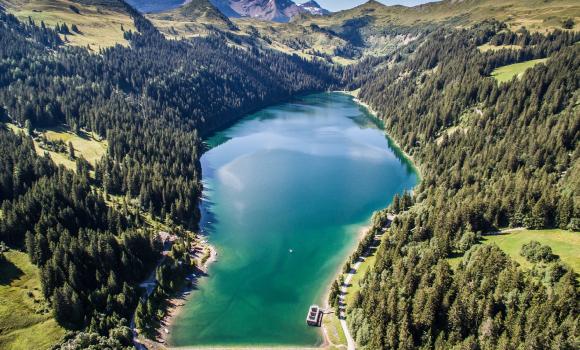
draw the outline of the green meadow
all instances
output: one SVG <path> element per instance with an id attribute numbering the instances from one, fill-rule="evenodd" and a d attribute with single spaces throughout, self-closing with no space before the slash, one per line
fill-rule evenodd
<path id="1" fill-rule="evenodd" d="M 509 65 L 498 68 L 493 71 L 491 75 L 493 77 L 501 83 L 506 82 L 511 80 L 514 76 L 521 77 L 525 71 L 529 68 L 531 68 L 537 64 L 546 62 L 547 58 L 542 59 L 537 59 L 519 63 Z"/>
<path id="2" fill-rule="evenodd" d="M 533 240 L 534 240 L 551 247 L 554 254 L 558 255 L 564 263 L 573 268 L 575 272 L 580 272 L 580 232 L 572 232 L 564 230 L 554 229 L 550 230 L 526 230 L 491 236 L 486 236 L 482 239 L 484 244 L 496 244 L 506 253 L 516 261 L 524 268 L 528 268 L 533 265 L 520 255 L 521 246 Z"/>
<path id="3" fill-rule="evenodd" d="M 9 350 L 49 349 L 54 345 L 64 336 L 65 332 L 52 317 L 52 313 L 42 295 L 38 269 L 31 263 L 25 253 L 14 251 L 5 253 L 6 261 L 0 263 L 0 349 Z"/>

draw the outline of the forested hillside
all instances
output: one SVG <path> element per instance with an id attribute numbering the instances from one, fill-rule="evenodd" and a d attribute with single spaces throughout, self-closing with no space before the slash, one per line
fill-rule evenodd
<path id="1" fill-rule="evenodd" d="M 348 316 L 348 322 L 359 346 L 366 349 L 391 348 L 397 349 L 434 348 L 508 349 L 533 348 L 572 349 L 577 345 L 579 294 L 575 272 L 568 266 L 556 263 L 547 265 L 540 280 L 520 268 L 496 246 L 476 246 L 479 236 L 503 227 L 560 228 L 579 231 L 580 205 L 578 199 L 580 116 L 578 109 L 580 66 L 579 34 L 556 31 L 546 35 L 532 34 L 524 30 L 510 35 L 498 22 L 488 22 L 466 30 L 436 30 L 405 62 L 387 69 L 357 68 L 372 75 L 359 74 L 360 97 L 377 111 L 387 130 L 420 165 L 423 179 L 415 193 L 415 205 L 398 216 L 380 248 L 372 272 L 368 274 Z M 499 83 L 489 75 L 497 67 L 537 58 L 548 58 L 545 64 L 538 65 L 506 83 Z M 491 42 L 494 46 L 519 45 L 519 49 L 481 51 L 477 47 Z M 452 271 L 447 259 L 466 252 L 457 270 Z M 384 216 L 378 215 L 375 231 L 383 225 Z M 398 202 L 389 210 L 402 211 Z"/>
<path id="2" fill-rule="evenodd" d="M 85 49 L 64 46 L 58 34 L 41 22 L 22 23 L 0 9 L 0 101 L 2 121 L 22 126 L 27 132 L 16 136 L 1 125 L 0 198 L 1 202 L 0 239 L 12 248 L 26 250 L 32 262 L 41 268 L 42 293 L 51 303 L 57 320 L 68 329 L 86 329 L 102 337 L 78 343 L 82 347 L 94 341 L 107 343 L 114 348 L 130 346 L 132 336 L 128 326 L 140 294 L 137 285 L 149 274 L 159 258 L 160 246 L 142 219 L 145 213 L 159 222 L 195 229 L 198 221 L 198 200 L 201 192 L 199 158 L 202 149 L 201 138 L 231 123 L 239 116 L 266 105 L 302 93 L 321 90 L 336 81 L 328 66 L 305 61 L 299 58 L 257 49 L 243 50 L 230 47 L 219 37 L 181 41 L 168 41 L 145 19 L 133 11 L 137 31 L 124 32 L 131 47 L 116 46 L 93 53 Z M 35 128 L 64 126 L 74 133 L 91 132 L 108 141 L 107 155 L 93 167 L 78 155 L 70 154 L 71 159 L 76 159 L 76 171 L 59 168 L 46 156 L 38 156 L 30 137 L 40 137 Z M 116 196 L 124 204 L 117 210 L 110 205 L 109 196 Z"/>

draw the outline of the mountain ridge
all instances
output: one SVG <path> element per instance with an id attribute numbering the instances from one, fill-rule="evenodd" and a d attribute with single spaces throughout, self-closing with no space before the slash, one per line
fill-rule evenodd
<path id="1" fill-rule="evenodd" d="M 240 18 L 245 17 L 283 23 L 288 22 L 293 18 L 301 14 L 320 15 L 327 15 L 331 11 L 324 9 L 315 1 L 310 1 L 304 4 L 297 4 L 291 0 L 210 0 L 213 5 L 225 15 L 232 18 Z"/>
<path id="2" fill-rule="evenodd" d="M 332 12 L 322 7 L 319 3 L 314 0 L 309 1 L 298 5 L 302 10 L 307 12 L 312 15 L 317 15 L 321 16 L 328 15 Z"/>

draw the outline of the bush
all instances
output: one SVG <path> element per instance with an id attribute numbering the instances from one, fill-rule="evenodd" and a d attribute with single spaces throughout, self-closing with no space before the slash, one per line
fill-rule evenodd
<path id="1" fill-rule="evenodd" d="M 0 242 L 0 263 L 4 262 L 6 259 L 4 253 L 8 251 L 8 249 L 5 243 L 1 241 Z"/>
<path id="2" fill-rule="evenodd" d="M 463 234 L 461 238 L 457 244 L 457 250 L 464 253 L 465 252 L 470 249 L 470 247 L 477 243 L 478 241 L 478 237 L 474 232 L 468 231 Z"/>
<path id="3" fill-rule="evenodd" d="M 573 29 L 573 28 L 575 24 L 574 20 L 572 18 L 568 18 L 567 20 L 563 22 L 563 28 L 568 29 Z"/>
<path id="4" fill-rule="evenodd" d="M 543 262 L 548 263 L 556 260 L 557 256 L 553 254 L 551 247 L 542 244 L 537 241 L 531 241 L 523 245 L 519 254 L 532 263 Z"/>
<path id="5" fill-rule="evenodd" d="M 575 232 L 580 231 L 580 219 L 578 218 L 572 218 L 570 221 L 569 225 L 567 227 L 568 230 L 571 231 Z"/>

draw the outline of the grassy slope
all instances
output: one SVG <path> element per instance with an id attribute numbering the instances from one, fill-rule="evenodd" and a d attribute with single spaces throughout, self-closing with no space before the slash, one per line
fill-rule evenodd
<path id="1" fill-rule="evenodd" d="M 562 28 L 562 23 L 565 19 L 574 18 L 576 23 L 580 23 L 580 3 L 572 0 L 445 0 L 438 2 L 414 7 L 388 6 L 372 1 L 352 9 L 335 13 L 330 16 L 302 16 L 287 24 L 275 23 L 244 18 L 230 20 L 241 30 L 232 32 L 237 35 L 255 36 L 256 31 L 263 40 L 261 44 L 276 50 L 310 59 L 321 56 L 317 53 L 334 56 L 335 49 L 346 47 L 349 40 L 363 40 L 366 54 L 377 55 L 386 55 L 413 39 L 411 36 L 385 34 L 385 29 L 402 26 L 446 25 L 459 27 L 466 26 L 490 18 L 506 21 L 513 31 L 523 26 L 533 31 L 541 31 Z M 194 0 L 190 4 L 194 4 L 199 10 L 189 12 L 184 16 L 184 7 L 163 13 L 147 15 L 149 19 L 169 38 L 191 37 L 208 35 L 212 31 L 207 29 L 208 24 L 224 31 L 230 31 L 232 26 L 214 14 L 215 8 L 208 9 L 206 0 Z M 356 60 L 344 57 L 333 57 L 334 62 L 345 65 L 354 63 Z M 353 22 L 355 27 L 360 26 L 360 39 L 354 39 L 359 35 L 352 32 Z M 482 51 L 496 48 L 481 47 Z"/>
<path id="2" fill-rule="evenodd" d="M 0 263 L 0 349 L 13 350 L 20 349 L 24 350 L 33 349 L 48 349 L 62 338 L 65 332 L 54 320 L 50 311 L 43 299 L 40 284 L 38 269 L 30 263 L 25 253 L 11 251 L 6 254 L 8 262 Z"/>
<path id="3" fill-rule="evenodd" d="M 488 236 L 484 236 L 481 243 L 484 244 L 496 244 L 507 254 L 524 268 L 531 268 L 533 265 L 520 255 L 522 245 L 533 240 L 539 241 L 542 244 L 550 246 L 555 254 L 559 256 L 564 263 L 571 266 L 577 274 L 580 270 L 580 254 L 577 253 L 580 251 L 580 232 L 573 232 L 557 229 L 552 230 L 530 230 L 516 231 L 511 233 Z M 463 258 L 460 254 L 449 259 L 448 260 L 453 270 L 459 265 Z"/>
<path id="4" fill-rule="evenodd" d="M 290 54 L 295 54 L 307 58 L 315 57 L 314 50 L 328 55 L 334 55 L 335 48 L 344 46 L 348 41 L 333 34 L 303 25 L 299 23 L 274 23 L 244 18 L 232 20 L 242 31 L 248 35 L 254 35 L 250 32 L 255 29 L 263 37 L 271 41 L 270 47 L 277 50 Z M 352 60 L 335 57 L 336 63 L 343 64 L 349 64 L 355 62 Z"/>
<path id="5" fill-rule="evenodd" d="M 365 16 L 369 16 L 373 19 L 374 25 L 380 26 L 391 25 L 412 25 L 434 23 L 445 23 L 455 26 L 467 26 L 485 19 L 492 18 L 506 22 L 513 29 L 517 29 L 523 26 L 533 31 L 540 31 L 562 28 L 562 22 L 570 17 L 574 19 L 577 24 L 580 20 L 580 3 L 574 0 L 445 0 L 414 7 L 394 6 L 385 6 L 375 1 L 371 1 L 356 8 L 340 12 L 328 17 L 308 17 L 301 22 L 306 23 L 315 23 L 322 26 L 333 26 L 341 24 L 348 20 Z"/>
<path id="6" fill-rule="evenodd" d="M 528 230 L 512 232 L 512 233 L 484 237 L 483 244 L 496 244 L 505 252 L 522 266 L 527 269 L 533 265 L 520 255 L 522 245 L 533 240 L 537 241 L 552 248 L 554 254 L 558 255 L 564 263 L 572 267 L 576 272 L 580 272 L 580 232 L 573 232 L 555 229 L 553 230 Z"/>
<path id="7" fill-rule="evenodd" d="M 547 59 L 535 59 L 537 60 L 532 60 L 505 66 L 496 69 L 492 72 L 492 76 L 501 83 L 502 82 L 510 81 L 514 76 L 521 77 L 526 70 L 536 65 L 536 64 L 543 63 L 547 61 Z"/>
<path id="8" fill-rule="evenodd" d="M 360 281 L 365 275 L 368 270 L 375 264 L 376 258 L 376 254 L 372 254 L 366 258 L 360 265 L 356 273 L 352 278 L 350 282 L 350 286 L 347 289 L 347 293 L 345 297 L 345 302 L 346 300 L 347 307 L 351 307 L 355 293 L 361 289 Z"/>
<path id="9" fill-rule="evenodd" d="M 101 47 L 108 47 L 116 44 L 129 45 L 123 37 L 122 26 L 126 31 L 130 30 L 135 31 L 133 20 L 128 13 L 121 9 L 112 7 L 107 9 L 102 6 L 86 5 L 70 0 L 0 0 L 0 4 L 22 21 L 26 21 L 29 16 L 36 22 L 44 21 L 47 26 L 53 27 L 58 23 L 66 23 L 69 28 L 75 23 L 82 34 L 67 35 L 70 45 L 85 46 L 89 45 L 93 50 L 97 50 Z M 75 13 L 70 6 L 77 8 L 80 13 Z"/>
<path id="10" fill-rule="evenodd" d="M 327 349 L 339 349 L 339 346 L 346 346 L 347 342 L 346 338 L 343 331 L 339 320 L 333 312 L 332 314 L 328 314 L 324 315 L 323 320 L 323 326 L 328 334 L 329 340 L 332 344 L 329 345 Z"/>
<path id="11" fill-rule="evenodd" d="M 39 130 L 50 140 L 62 140 L 66 143 L 71 142 L 75 150 L 76 157 L 81 156 L 91 163 L 93 165 L 106 154 L 107 148 L 107 142 L 103 140 L 98 140 L 92 135 L 84 133 L 79 136 L 68 131 L 63 127 L 60 127 L 52 129 L 47 129 Z M 37 154 L 42 155 L 47 152 L 53 161 L 58 165 L 62 165 L 71 170 L 76 170 L 76 164 L 74 160 L 69 159 L 68 155 L 42 149 L 37 141 L 34 142 Z M 13 124 L 9 123 L 5 124 L 14 132 L 17 133 L 24 132 L 24 130 Z"/>
<path id="12" fill-rule="evenodd" d="M 167 38 L 174 39 L 206 36 L 212 33 L 213 29 L 208 29 L 208 25 L 217 28 L 222 31 L 228 31 L 236 35 L 245 36 L 255 36 L 255 30 L 264 40 L 260 40 L 263 46 L 289 54 L 296 54 L 307 59 L 314 59 L 317 51 L 329 55 L 334 55 L 334 49 L 345 45 L 346 41 L 338 36 L 321 32 L 305 26 L 288 23 L 282 23 L 270 22 L 247 18 L 231 19 L 227 22 L 202 12 L 199 16 L 186 17 L 177 10 L 173 10 L 165 13 L 149 14 L 145 15 Z M 339 64 L 352 64 L 354 60 L 336 57 L 335 62 Z M 232 30 L 235 26 L 240 30 Z"/>
<path id="13" fill-rule="evenodd" d="M 54 129 L 48 129 L 43 132 L 49 140 L 61 140 L 68 144 L 70 142 L 72 143 L 75 150 L 76 156 L 81 155 L 93 165 L 105 155 L 107 150 L 107 142 L 99 140 L 93 135 L 87 134 L 83 132 L 79 135 L 67 131 L 63 128 L 58 128 Z"/>
<path id="14" fill-rule="evenodd" d="M 387 54 L 395 48 L 408 42 L 412 37 L 385 34 L 384 29 L 403 26 L 447 25 L 455 27 L 465 27 L 486 19 L 494 18 L 506 22 L 511 29 L 515 30 L 523 26 L 532 31 L 562 29 L 562 22 L 571 17 L 580 24 L 580 2 L 572 0 L 446 0 L 414 7 L 388 6 L 372 1 L 352 9 L 335 13 L 329 16 L 305 16 L 298 18 L 289 24 L 279 24 L 241 19 L 233 20 L 244 32 L 250 26 L 257 29 L 260 34 L 272 41 L 272 47 L 289 53 L 296 53 L 305 57 L 311 57 L 309 50 L 315 50 L 332 55 L 335 48 L 344 46 L 346 42 L 345 38 L 352 36 L 351 29 L 355 26 L 361 26 L 359 32 L 364 43 L 366 54 L 381 55 Z M 338 59 L 336 63 L 349 64 L 355 61 L 347 59 Z M 309 27 L 313 24 L 319 26 L 322 30 Z M 578 30 L 578 24 L 573 29 Z"/>
<path id="15" fill-rule="evenodd" d="M 488 43 L 480 46 L 478 46 L 478 48 L 481 52 L 494 51 L 498 51 L 503 49 L 514 50 L 519 50 L 523 47 L 516 45 L 503 45 L 495 46 L 497 45 L 492 45 Z"/>
<path id="16" fill-rule="evenodd" d="M 224 30 L 229 30 L 234 28 L 234 24 L 218 10 L 207 0 L 192 0 L 179 8 L 159 13 L 154 13 L 146 15 L 158 29 L 168 37 L 175 39 L 183 37 L 189 38 L 209 34 L 210 30 L 208 30 L 207 26 L 215 27 Z"/>

